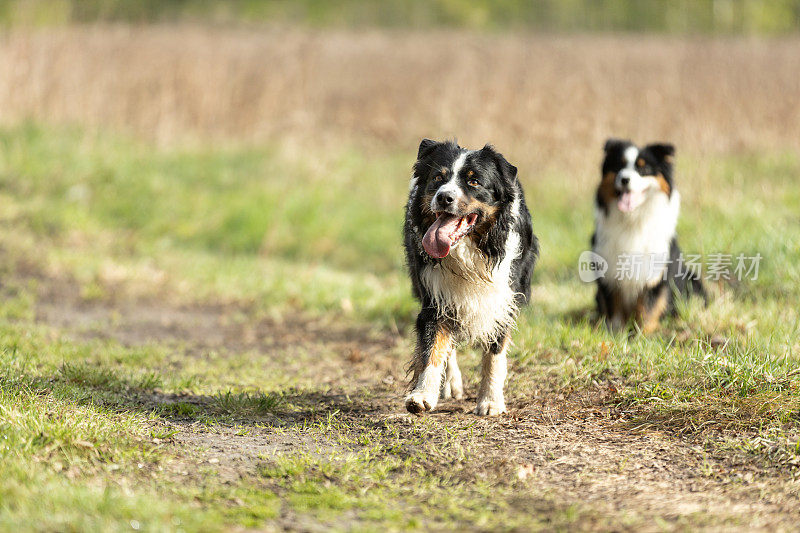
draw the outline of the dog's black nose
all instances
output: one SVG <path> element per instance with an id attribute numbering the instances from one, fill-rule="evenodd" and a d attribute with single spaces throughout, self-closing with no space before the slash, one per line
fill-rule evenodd
<path id="1" fill-rule="evenodd" d="M 437 202 L 440 206 L 444 208 L 449 207 L 453 203 L 455 199 L 452 193 L 448 192 L 439 192 L 437 195 Z"/>
<path id="2" fill-rule="evenodd" d="M 625 177 L 621 177 L 620 182 L 622 186 L 628 186 L 630 181 L 630 178 L 626 176 Z"/>

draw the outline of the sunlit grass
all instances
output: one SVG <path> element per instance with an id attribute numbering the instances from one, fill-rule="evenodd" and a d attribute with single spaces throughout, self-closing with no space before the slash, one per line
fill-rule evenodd
<path id="1" fill-rule="evenodd" d="M 515 481 L 458 484 L 453 477 L 473 475 L 461 461 L 470 450 L 465 428 L 424 419 L 401 431 L 341 419 L 337 411 L 316 412 L 312 393 L 331 386 L 295 372 L 308 362 L 300 352 L 265 362 L 246 349 L 222 353 L 208 349 L 188 358 L 182 347 L 151 342 L 129 347 L 112 339 L 72 337 L 37 319 L 40 280 L 56 277 L 74 288 L 80 303 L 154 297 L 171 305 L 231 304 L 255 316 L 309 315 L 409 336 L 416 309 L 403 268 L 401 226 L 412 154 L 321 150 L 314 159 L 274 147 L 167 150 L 124 138 L 28 125 L 0 130 L 0 205 L 3 287 L 0 315 L 0 452 L 3 461 L 0 491 L 0 527 L 30 529 L 39 516 L 34 501 L 45 500 L 50 517 L 43 528 L 113 529 L 144 521 L 137 509 L 153 509 L 146 524 L 152 529 L 263 525 L 287 509 L 329 525 L 356 512 L 367 524 L 441 528 L 470 522 L 483 527 L 546 527 L 513 507 Z M 521 173 L 542 249 L 530 307 L 522 314 L 514 340 L 507 397 L 512 408 L 533 400 L 535 390 L 582 391 L 601 386 L 613 391 L 609 406 L 629 412 L 634 424 L 682 434 L 714 429 L 756 432 L 794 431 L 797 425 L 800 343 L 796 302 L 800 292 L 800 200 L 794 180 L 800 164 L 796 154 L 730 155 L 711 159 L 690 153 L 679 159 L 678 185 L 685 199 L 679 237 L 686 252 L 763 254 L 759 279 L 711 287 L 715 297 L 707 309 L 694 300 L 652 337 L 612 335 L 592 319 L 593 287 L 577 280 L 577 257 L 587 247 L 592 225 L 592 190 L 579 189 L 556 170 Z M 301 409 L 312 422 L 269 430 L 306 432 L 321 444 L 332 440 L 344 447 L 334 454 L 269 456 L 249 480 L 231 488 L 203 471 L 183 485 L 159 470 L 175 452 L 163 447 L 175 435 L 170 420 L 213 428 L 247 419 L 257 426 L 279 413 L 295 416 Z M 591 510 L 557 505 L 544 497 L 552 526 L 580 521 Z M 475 389 L 478 355 L 467 350 L 462 357 L 468 389 Z M 403 514 L 403 505 L 418 501 L 426 520 Z M 435 449 L 425 443 L 433 431 L 453 438 Z M 498 508 L 487 511 L 479 502 L 494 490 Z M 450 470 L 424 470 L 440 461 L 456 461 Z"/>

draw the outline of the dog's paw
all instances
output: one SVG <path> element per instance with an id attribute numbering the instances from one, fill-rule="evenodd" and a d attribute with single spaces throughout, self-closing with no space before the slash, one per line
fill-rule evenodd
<path id="1" fill-rule="evenodd" d="M 481 416 L 496 416 L 507 412 L 504 400 L 500 399 L 501 400 L 483 400 L 479 401 L 475 410 L 474 411 L 475 414 Z"/>
<path id="2" fill-rule="evenodd" d="M 464 396 L 463 385 L 460 378 L 458 380 L 452 379 L 445 380 L 440 393 L 440 399 L 448 399 L 452 398 L 456 400 L 461 400 Z"/>
<path id="3" fill-rule="evenodd" d="M 464 398 L 464 394 L 463 385 L 460 379 L 454 380 L 453 380 L 448 383 L 450 389 L 451 397 L 456 400 L 461 400 Z"/>
<path id="4" fill-rule="evenodd" d="M 408 411 L 415 414 L 433 410 L 437 405 L 436 397 L 431 397 L 427 396 L 423 393 L 417 392 L 412 392 L 405 398 L 405 404 Z"/>

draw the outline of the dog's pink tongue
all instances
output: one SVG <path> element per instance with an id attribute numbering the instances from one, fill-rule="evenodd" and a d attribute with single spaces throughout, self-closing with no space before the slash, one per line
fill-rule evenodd
<path id="1" fill-rule="evenodd" d="M 622 193 L 618 200 L 618 207 L 620 211 L 625 212 L 630 212 L 636 207 L 634 201 L 633 195 L 630 191 Z"/>
<path id="2" fill-rule="evenodd" d="M 447 214 L 441 214 L 429 228 L 424 236 L 422 241 L 425 251 L 434 258 L 442 258 L 448 255 L 452 244 L 451 236 L 458 227 L 460 221 L 460 217 Z"/>

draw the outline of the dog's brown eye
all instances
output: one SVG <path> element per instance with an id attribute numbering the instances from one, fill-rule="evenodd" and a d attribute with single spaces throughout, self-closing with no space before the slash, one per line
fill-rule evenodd
<path id="1" fill-rule="evenodd" d="M 469 186 L 476 187 L 480 185 L 479 181 L 475 179 L 471 179 L 467 182 Z"/>
<path id="2" fill-rule="evenodd" d="M 433 179 L 434 182 L 438 182 L 442 180 L 443 178 L 444 177 L 440 174 L 438 174 L 434 176 Z"/>

